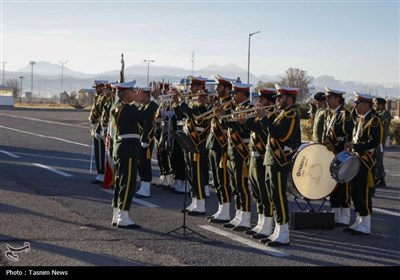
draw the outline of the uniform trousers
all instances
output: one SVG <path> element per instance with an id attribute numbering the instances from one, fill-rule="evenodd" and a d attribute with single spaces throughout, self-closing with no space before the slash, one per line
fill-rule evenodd
<path id="1" fill-rule="evenodd" d="M 272 200 L 275 213 L 275 218 L 277 223 L 281 225 L 289 222 L 289 213 L 287 197 L 286 193 L 287 185 L 287 181 L 288 175 L 290 171 L 288 167 L 282 167 L 276 164 L 274 165 L 266 165 L 266 173 L 267 189 Z"/>
<path id="2" fill-rule="evenodd" d="M 113 200 L 112 205 L 114 208 L 118 208 L 125 211 L 129 211 L 132 201 L 133 194 L 135 190 L 136 186 L 136 181 L 138 160 L 137 157 L 119 157 L 115 159 L 115 186 Z M 137 151 L 139 154 L 139 147 L 137 147 Z"/>
<path id="3" fill-rule="evenodd" d="M 228 176 L 227 163 L 227 159 L 226 150 L 224 156 L 224 151 L 222 147 L 216 147 L 209 150 L 209 160 L 211 169 L 213 176 L 214 186 L 217 191 L 217 196 L 219 204 L 229 203 L 231 200 L 231 189 L 228 185 Z"/>
<path id="4" fill-rule="evenodd" d="M 370 193 L 371 188 L 367 185 L 369 169 L 362 163 L 360 169 L 356 176 L 352 181 L 352 186 L 351 195 L 355 209 L 355 212 L 359 213 L 360 216 L 366 216 L 372 214 L 372 201 Z"/>
<path id="5" fill-rule="evenodd" d="M 273 217 L 273 209 L 270 196 L 268 195 L 267 186 L 270 182 L 265 180 L 266 170 L 265 165 L 263 165 L 263 158 L 259 156 L 257 157 L 251 156 L 249 166 L 249 177 L 251 184 L 253 197 L 256 203 L 257 213 L 262 214 L 268 217 Z"/>
<path id="6" fill-rule="evenodd" d="M 245 212 L 251 212 L 250 199 L 250 193 L 248 183 L 248 171 L 247 160 L 243 159 L 243 158 L 239 156 L 233 159 L 229 159 L 227 162 L 229 176 L 229 180 L 232 192 L 234 196 L 236 210 L 241 210 Z"/>

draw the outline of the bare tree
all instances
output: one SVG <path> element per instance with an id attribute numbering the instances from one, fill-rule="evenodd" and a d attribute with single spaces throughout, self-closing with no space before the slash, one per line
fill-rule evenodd
<path id="1" fill-rule="evenodd" d="M 6 86 L 13 89 L 13 97 L 16 98 L 21 94 L 18 80 L 12 79 L 10 79 L 6 81 Z"/>
<path id="2" fill-rule="evenodd" d="M 290 68 L 285 72 L 285 76 L 281 78 L 280 84 L 284 86 L 294 87 L 295 88 L 299 88 L 297 99 L 297 102 L 302 103 L 307 101 L 311 95 L 314 88 L 311 84 L 313 77 L 307 75 L 307 72 L 303 70 L 296 68 Z"/>

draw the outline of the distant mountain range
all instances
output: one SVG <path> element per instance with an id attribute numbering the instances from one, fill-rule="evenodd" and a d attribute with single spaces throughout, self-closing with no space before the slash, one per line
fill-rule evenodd
<path id="1" fill-rule="evenodd" d="M 322 91 L 325 86 L 340 89 L 350 93 L 357 90 L 362 90 L 368 92 L 374 96 L 398 98 L 400 93 L 400 87 L 399 83 L 388 83 L 384 84 L 374 83 L 366 83 L 351 81 L 343 81 L 337 80 L 332 76 L 325 75 L 314 77 L 313 84 L 316 91 Z M 38 94 L 42 96 L 50 96 L 61 92 L 61 66 L 58 64 L 54 64 L 46 62 L 37 62 L 34 66 L 34 94 Z M 63 89 L 68 92 L 91 87 L 94 79 L 105 79 L 115 81 L 119 78 L 119 69 L 95 74 L 90 74 L 74 71 L 64 66 L 63 71 Z M 234 64 L 229 64 L 224 66 L 213 64 L 206 67 L 195 70 L 195 75 L 210 78 L 217 74 L 231 78 L 235 78 L 240 77 L 244 83 L 247 79 L 247 71 Z M 160 81 L 164 79 L 164 81 L 177 82 L 185 76 L 191 74 L 191 70 L 167 65 L 150 65 L 150 80 Z M 139 85 L 145 85 L 147 80 L 147 65 L 141 64 L 138 64 L 125 67 L 125 76 L 126 80 L 131 80 L 135 79 Z M 14 72 L 9 71 L 5 71 L 5 80 L 12 79 L 20 81 L 19 77 L 23 75 L 23 92 L 30 91 L 31 85 L 31 65 L 27 66 Z M 250 81 L 274 82 L 279 81 L 284 74 L 274 75 L 265 75 L 257 76 L 250 74 Z"/>

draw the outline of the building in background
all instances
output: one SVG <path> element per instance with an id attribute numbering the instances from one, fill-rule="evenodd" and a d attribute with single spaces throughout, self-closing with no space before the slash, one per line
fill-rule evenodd
<path id="1" fill-rule="evenodd" d="M 13 88 L 2 85 L 0 85 L 0 106 L 14 106 L 13 89 Z"/>

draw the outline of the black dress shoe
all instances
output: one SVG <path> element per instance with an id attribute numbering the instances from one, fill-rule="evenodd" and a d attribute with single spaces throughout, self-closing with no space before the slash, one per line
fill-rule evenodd
<path id="1" fill-rule="evenodd" d="M 115 222 L 110 224 L 114 227 L 118 226 L 117 225 L 117 223 Z"/>
<path id="2" fill-rule="evenodd" d="M 233 228 L 236 226 L 230 223 L 227 223 L 222 225 L 224 226 L 222 227 L 227 228 Z"/>
<path id="3" fill-rule="evenodd" d="M 270 241 L 272 242 L 268 242 L 266 245 L 270 247 L 274 247 L 289 246 L 290 244 L 290 242 L 284 243 L 277 241 Z"/>
<path id="4" fill-rule="evenodd" d="M 131 229 L 137 229 L 141 228 L 141 226 L 136 224 L 131 224 L 127 225 L 117 225 L 118 228 Z"/>
<path id="5" fill-rule="evenodd" d="M 225 224 L 229 222 L 231 220 L 222 220 L 213 218 L 209 220 L 209 222 L 219 224 Z"/>
<path id="6" fill-rule="evenodd" d="M 247 230 L 246 229 L 245 234 L 249 235 L 253 235 L 257 233 L 256 231 L 251 230 Z"/>
<path id="7" fill-rule="evenodd" d="M 251 238 L 259 240 L 262 239 L 266 238 L 269 236 L 262 234 L 257 233 L 253 235 L 252 234 Z"/>
<path id="8" fill-rule="evenodd" d="M 180 212 L 183 213 L 187 213 L 190 211 L 187 209 L 181 209 Z"/>
<path id="9" fill-rule="evenodd" d="M 344 228 L 342 231 L 342 232 L 347 233 L 351 233 L 355 231 L 355 230 L 349 227 L 348 228 Z"/>
<path id="10" fill-rule="evenodd" d="M 250 229 L 249 227 L 241 226 L 236 226 L 231 229 L 234 231 L 238 231 L 240 232 L 245 231 Z"/>
<path id="11" fill-rule="evenodd" d="M 356 236 L 360 236 L 369 235 L 369 233 L 365 233 L 360 231 L 355 230 L 351 232 L 351 235 Z"/>
<path id="12" fill-rule="evenodd" d="M 209 221 L 210 220 L 214 218 L 214 216 L 207 216 L 205 219 Z"/>
<path id="13" fill-rule="evenodd" d="M 150 198 L 150 196 L 146 196 L 139 194 L 135 194 L 135 198 Z"/>
<path id="14" fill-rule="evenodd" d="M 205 212 L 193 211 L 189 211 L 188 210 L 187 215 L 192 216 L 199 216 L 204 215 L 207 213 Z"/>
<path id="15" fill-rule="evenodd" d="M 340 227 L 338 228 L 348 227 L 349 225 L 348 224 L 338 223 L 334 223 L 334 227 Z"/>
<path id="16" fill-rule="evenodd" d="M 266 244 L 272 241 L 271 240 L 270 238 L 263 238 L 258 241 L 261 243 Z"/>

